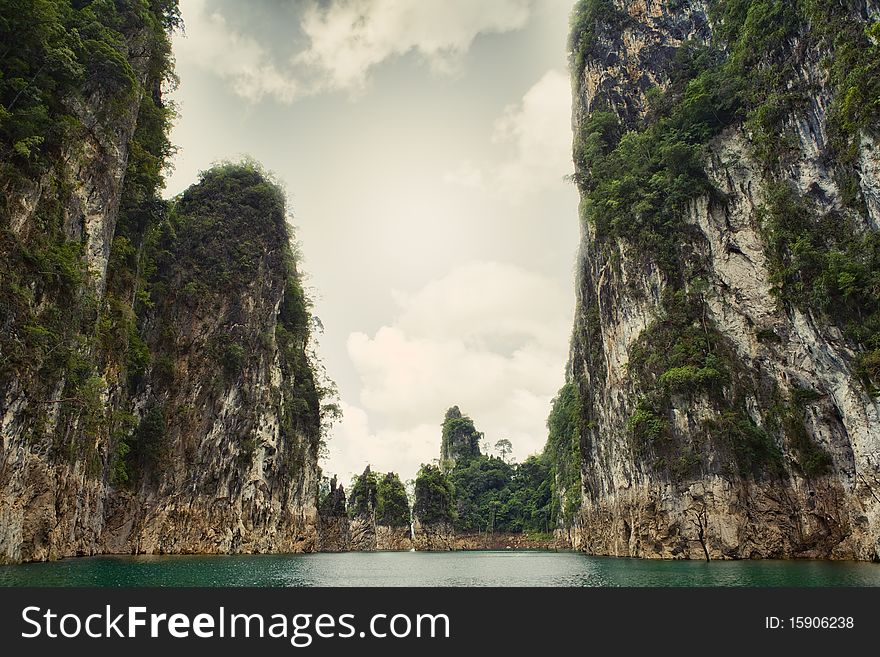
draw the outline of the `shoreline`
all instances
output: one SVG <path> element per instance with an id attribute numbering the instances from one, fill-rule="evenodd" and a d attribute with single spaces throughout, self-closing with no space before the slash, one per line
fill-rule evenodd
<path id="1" fill-rule="evenodd" d="M 295 552 L 248 552 L 228 553 L 206 552 L 146 553 L 102 553 L 87 555 L 72 555 L 53 559 L 0 564 L 0 568 L 82 561 L 93 559 L 112 558 L 126 559 L 133 558 L 161 559 L 170 558 L 215 557 L 219 558 L 234 557 L 281 557 L 354 554 L 439 554 L 493 552 L 504 553 L 524 553 L 537 552 L 575 554 L 597 559 L 646 563 L 680 563 L 687 562 L 695 564 L 723 563 L 727 564 L 747 562 L 754 563 L 790 563 L 861 564 L 872 565 L 880 568 L 880 562 L 850 559 L 836 559 L 809 557 L 796 557 L 737 559 L 688 559 L 684 558 L 672 559 L 640 557 L 588 553 L 569 546 L 550 547 L 537 540 L 533 545 L 508 546 L 502 547 L 495 545 L 479 546 L 472 542 L 466 546 L 443 550 L 362 550 Z M 475 537 L 464 537 L 471 540 Z"/>

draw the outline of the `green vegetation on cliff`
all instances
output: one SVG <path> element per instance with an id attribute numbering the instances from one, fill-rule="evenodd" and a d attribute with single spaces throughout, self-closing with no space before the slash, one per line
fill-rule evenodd
<path id="1" fill-rule="evenodd" d="M 441 456 L 441 466 L 445 471 L 458 463 L 466 462 L 480 454 L 479 444 L 483 435 L 475 429 L 473 422 L 470 417 L 463 415 L 456 405 L 447 410 L 442 427 Z"/>
<path id="2" fill-rule="evenodd" d="M 411 520 L 410 506 L 406 489 L 398 474 L 391 472 L 384 474 L 373 473 L 369 464 L 362 474 L 353 476 L 350 488 L 351 493 L 346 501 L 343 486 L 337 486 L 335 477 L 328 482 L 325 477 L 320 485 L 318 505 L 319 513 L 325 517 L 374 518 L 377 525 L 398 528 L 409 528 Z"/>
<path id="3" fill-rule="evenodd" d="M 52 0 L 0 2 L 0 140 L 0 177 L 3 197 L 0 224 L 0 388 L 6 390 L 14 383 L 31 402 L 26 423 L 35 442 L 54 432 L 52 455 L 61 458 L 84 458 L 93 477 L 102 475 L 102 455 L 97 453 L 104 437 L 110 436 L 119 457 L 111 467 L 110 478 L 123 483 L 129 479 L 122 460 L 130 451 L 125 439 L 135 422 L 125 410 L 108 410 L 105 396 L 114 383 L 103 374 L 108 369 L 135 378 L 143 374 L 150 357 L 138 330 L 136 312 L 139 276 L 132 233 L 144 230 L 144 208 L 151 208 L 148 219 L 160 211 L 161 170 L 171 149 L 166 138 L 172 110 L 162 105 L 160 87 L 173 79 L 168 31 L 180 25 L 177 2 L 169 0 L 74 3 Z M 110 257 L 106 294 L 99 298 L 94 271 L 90 271 L 79 226 L 65 212 L 80 183 L 70 166 L 78 164 L 98 172 L 113 167 L 114 140 L 129 129 L 134 126 L 121 198 L 117 232 Z"/>
<path id="4" fill-rule="evenodd" d="M 582 486 L 581 479 L 581 464 L 583 457 L 581 445 L 583 430 L 582 424 L 583 412 L 577 384 L 569 381 L 562 387 L 553 400 L 550 413 L 547 420 L 548 436 L 543 458 L 549 466 L 549 483 L 552 495 L 553 521 L 557 520 L 560 510 L 565 523 L 570 524 L 576 511 L 580 507 Z M 561 509 L 555 507 L 561 503 Z"/>
<path id="5" fill-rule="evenodd" d="M 377 481 L 377 505 L 376 509 L 377 519 L 377 524 L 396 528 L 409 527 L 411 518 L 409 502 L 404 484 L 396 473 L 387 473 Z"/>
<path id="6" fill-rule="evenodd" d="M 63 149 L 70 148 L 89 130 L 109 127 L 116 115 L 127 110 L 132 98 L 141 93 L 151 94 L 153 80 L 162 81 L 170 72 L 170 47 L 165 32 L 181 25 L 177 0 L 129 0 L 72 3 L 64 0 L 0 0 L 0 89 L 0 177 L 6 192 L 53 169 Z M 129 53 L 129 36 L 140 29 L 145 32 L 142 42 L 148 49 L 148 84 L 141 86 Z M 77 110 L 77 104 L 97 96 L 103 99 L 88 118 Z"/>
<path id="7" fill-rule="evenodd" d="M 225 324 L 216 328 L 206 352 L 217 366 L 202 373 L 205 386 L 219 392 L 239 383 L 244 369 L 268 357 L 266 353 L 274 336 L 282 376 L 272 399 L 280 420 L 280 433 L 287 446 L 301 446 L 286 453 L 287 465 L 295 471 L 302 467 L 305 449 L 319 451 L 324 433 L 323 419 L 335 412 L 335 405 L 324 403 L 332 393 L 332 383 L 321 380 L 319 368 L 308 348 L 313 325 L 310 302 L 304 293 L 291 240 L 285 195 L 279 184 L 253 162 L 221 164 L 201 174 L 201 180 L 172 202 L 163 220 L 154 229 L 155 238 L 143 244 L 140 267 L 149 273 L 141 294 L 147 299 L 142 316 L 150 326 L 151 361 L 157 363 L 153 375 L 166 382 L 174 380 L 173 364 L 187 357 L 190 347 L 176 329 L 183 315 L 222 311 Z M 278 309 L 260 306 L 267 288 L 281 294 Z M 245 437 L 240 444 L 244 459 L 248 461 L 257 445 Z M 168 409 L 179 414 L 178 422 L 192 413 L 189 408 Z M 164 372 L 158 363 L 169 362 L 173 368 Z M 306 445 L 300 445 L 297 435 L 307 437 Z M 264 322 L 257 328 L 249 322 Z M 245 423 L 242 433 L 250 435 Z"/>
<path id="8" fill-rule="evenodd" d="M 277 460 L 288 472 L 304 463 L 306 449 L 318 453 L 327 422 L 339 412 L 330 398 L 334 391 L 309 347 L 314 321 L 297 267 L 283 189 L 263 170 L 251 162 L 215 166 L 175 201 L 162 200 L 163 169 L 174 149 L 167 137 L 174 114 L 162 95 L 174 82 L 169 32 L 181 24 L 176 0 L 125 0 L 85 2 L 0 0 L 0 157 L 3 200 L 0 235 L 0 389 L 29 402 L 16 420 L 30 439 L 42 445 L 48 438 L 51 458 L 84 461 L 90 476 L 135 489 L 152 480 L 174 458 L 196 458 L 195 446 L 178 439 L 202 422 L 203 406 L 234 386 L 241 389 L 244 404 L 251 403 L 241 377 L 249 366 L 271 367 L 267 350 L 277 345 L 282 382 L 269 391 L 285 447 Z M 258 446 L 251 415 L 243 412 L 237 429 L 240 468 L 248 466 Z M 226 314 L 227 326 L 202 327 L 214 337 L 192 354 L 195 336 L 184 334 L 206 316 L 207 305 Z M 185 377 L 203 377 L 199 403 L 176 396 Z M 110 235 L 105 279 L 101 270 L 101 231 Z M 281 306 L 260 307 L 269 288 L 278 294 Z M 262 335 L 243 323 L 254 316 L 266 325 Z M 200 372 L 203 354 L 214 364 Z M 113 167 L 124 173 L 121 189 Z M 251 289 L 257 280 L 268 286 Z"/>
<path id="9" fill-rule="evenodd" d="M 342 485 L 337 485 L 337 480 L 335 476 L 329 482 L 324 478 L 319 489 L 319 497 L 317 506 L 320 516 L 324 518 L 342 518 L 347 517 L 345 489 Z"/>
<path id="10" fill-rule="evenodd" d="M 801 196 L 785 182 L 778 182 L 765 189 L 765 203 L 761 215 L 770 261 L 773 267 L 775 291 L 781 299 L 803 310 L 812 310 L 836 322 L 851 341 L 864 349 L 857 360 L 857 372 L 866 386 L 876 394 L 880 393 L 880 318 L 880 232 L 861 230 L 851 215 L 845 212 L 820 213 L 814 200 Z"/>
<path id="11" fill-rule="evenodd" d="M 316 378 L 315 364 L 307 350 L 312 324 L 310 305 L 301 285 L 287 221 L 286 201 L 282 188 L 256 164 L 246 162 L 222 164 L 202 173 L 200 181 L 168 205 L 155 199 L 142 231 L 137 232 L 137 249 L 126 240 L 124 250 L 116 239 L 108 279 L 107 308 L 124 307 L 128 313 L 105 320 L 111 331 L 126 327 L 128 344 L 119 339 L 108 342 L 105 358 L 110 359 L 111 349 L 122 349 L 129 364 L 126 391 L 132 397 L 142 392 L 147 384 L 159 389 L 176 386 L 177 365 L 191 350 L 180 338 L 179 323 L 190 313 L 200 316 L 208 305 L 225 316 L 229 325 L 220 328 L 205 351 L 216 366 L 198 376 L 205 376 L 204 387 L 217 393 L 239 382 L 245 367 L 262 357 L 269 336 L 251 330 L 243 324 L 254 309 L 244 300 L 259 298 L 263 291 L 252 288 L 261 281 L 284 290 L 274 329 L 282 377 L 276 396 L 281 433 L 288 445 L 297 444 L 296 435 L 308 436 L 310 449 L 320 449 L 322 416 L 329 412 L 322 402 L 333 389 Z M 168 433 L 171 426 L 197 421 L 192 407 L 164 408 L 149 406 L 138 430 L 119 436 L 115 480 L 132 485 L 142 480 L 142 475 L 156 471 L 171 452 L 154 450 L 145 436 Z M 258 446 L 245 430 L 240 445 L 242 459 L 247 464 Z M 299 449 L 286 452 L 287 466 L 299 469 L 304 456 Z M 153 429 L 144 434 L 145 421 Z M 150 333 L 141 337 L 146 325 Z"/>
<path id="12" fill-rule="evenodd" d="M 371 471 L 368 465 L 362 474 L 354 477 L 350 490 L 347 509 L 349 516 L 353 517 L 370 515 L 376 511 L 377 507 L 378 485 L 378 479 L 376 474 Z"/>
<path id="13" fill-rule="evenodd" d="M 421 466 L 415 481 L 415 499 L 413 507 L 413 515 L 423 524 L 452 523 L 455 517 L 454 498 L 454 489 L 450 480 L 438 467 L 429 464 Z"/>
<path id="14" fill-rule="evenodd" d="M 469 532 L 547 532 L 551 530 L 551 487 L 550 470 L 547 460 L 541 456 L 531 456 L 521 464 L 510 464 L 497 457 L 481 455 L 463 464 L 457 464 L 449 475 L 455 494 L 456 515 L 454 525 L 456 531 Z"/>
<path id="15" fill-rule="evenodd" d="M 456 531 L 465 533 L 500 532 L 548 532 L 552 527 L 552 482 L 550 462 L 543 456 L 531 456 L 522 464 L 510 463 L 504 458 L 512 447 L 509 440 L 501 439 L 496 444 L 501 458 L 480 453 L 479 441 L 484 435 L 475 428 L 473 421 L 455 406 L 446 413 L 442 427 L 441 458 L 446 467 L 442 470 L 432 465 L 423 466 L 416 481 L 416 499 L 414 514 L 423 522 L 451 522 Z"/>
<path id="16" fill-rule="evenodd" d="M 880 246 L 876 231 L 867 230 L 865 201 L 856 182 L 856 157 L 862 133 L 877 134 L 880 104 L 880 22 L 867 23 L 844 3 L 768 0 L 713 0 L 708 3 L 711 39 L 704 41 L 697 21 L 696 33 L 655 62 L 653 72 L 663 87 L 633 90 L 625 99 L 603 91 L 592 96 L 589 113 L 580 118 L 574 141 L 575 179 L 582 196 L 581 213 L 596 238 L 590 249 L 613 266 L 624 257 L 659 270 L 665 287 L 654 322 L 640 336 L 630 352 L 629 373 L 640 400 L 632 409 L 628 427 L 634 454 L 676 480 L 697 477 L 707 464 L 701 440 L 712 440 L 729 454 L 729 467 L 754 476 L 779 476 L 785 472 L 780 445 L 788 444 L 802 473 L 816 477 L 827 471 L 829 458 L 805 428 L 797 390 L 768 390 L 745 371 L 735 350 L 708 317 L 705 253 L 690 215 L 698 199 L 708 199 L 710 208 L 723 209 L 728 200 L 707 177 L 705 162 L 710 142 L 725 130 L 740 126 L 767 185 L 759 193 L 765 204 L 758 214 L 779 302 L 841 328 L 857 356 L 854 369 L 871 394 L 877 394 L 880 357 Z M 797 118 L 810 121 L 817 102 L 804 74 L 810 66 L 829 81 L 832 95 L 828 112 L 826 158 L 844 205 L 828 211 L 822 191 L 802 195 L 788 182 L 791 159 L 798 157 Z M 577 94 L 592 66 L 604 66 L 607 53 L 623 47 L 626 31 L 639 26 L 611 0 L 581 0 L 572 14 L 571 67 Z M 679 443 L 672 410 L 707 403 L 713 411 L 692 434 L 696 442 Z M 568 454 L 562 431 L 551 429 L 552 464 L 567 478 Z M 594 330 L 577 337 L 591 342 L 578 348 L 587 354 L 601 353 L 600 333 Z M 575 413 L 578 434 L 589 444 L 590 413 Z M 747 408 L 747 397 L 763 399 L 759 426 Z M 770 329 L 756 329 L 757 338 L 771 345 L 780 339 Z M 566 406 L 557 400 L 554 415 Z"/>
<path id="17" fill-rule="evenodd" d="M 715 0 L 709 4 L 717 43 L 709 46 L 685 42 L 678 48 L 669 71 L 669 85 L 662 91 L 656 88 L 648 93 L 650 105 L 644 120 L 623 127 L 600 95 L 575 137 L 576 178 L 583 196 L 582 212 L 599 233 L 629 242 L 635 254 L 655 262 L 674 286 L 682 287 L 695 275 L 689 260 L 692 226 L 685 220 L 689 202 L 706 195 L 724 203 L 705 175 L 703 160 L 706 144 L 723 129 L 742 122 L 750 132 L 753 152 L 775 182 L 767 191 L 767 243 L 782 300 L 811 310 L 843 328 L 861 352 L 859 374 L 876 385 L 880 357 L 880 334 L 875 289 L 880 270 L 875 233 L 866 233 L 849 213 L 865 211 L 853 171 L 860 131 L 876 131 L 880 115 L 880 22 L 866 25 L 845 8 L 817 1 L 781 2 L 777 0 Z M 777 174 L 780 160 L 793 153 L 794 134 L 787 117 L 809 111 L 810 97 L 790 63 L 798 38 L 816 52 L 831 51 L 835 54 L 819 62 L 831 78 L 834 94 L 829 114 L 829 151 L 840 190 L 850 209 L 822 216 L 810 211 L 811 200 L 799 197 Z M 602 40 L 617 39 L 628 22 L 609 0 L 582 0 L 574 10 L 571 43 L 574 80 L 581 81 L 590 52 Z M 866 312 L 852 312 L 865 301 Z M 848 230 L 838 230 L 842 221 Z"/>

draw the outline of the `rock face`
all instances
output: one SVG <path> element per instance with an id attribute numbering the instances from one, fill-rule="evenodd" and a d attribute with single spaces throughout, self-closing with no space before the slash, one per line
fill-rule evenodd
<path id="1" fill-rule="evenodd" d="M 318 524 L 318 530 L 317 551 L 322 552 L 344 552 L 351 551 L 351 544 L 350 523 L 348 517 L 326 517 L 320 516 Z"/>
<path id="2" fill-rule="evenodd" d="M 414 548 L 409 528 L 378 525 L 363 517 L 356 517 L 352 519 L 345 517 L 322 517 L 318 524 L 318 552 L 344 552 L 351 551 L 364 552 L 387 551 L 409 551 Z"/>
<path id="3" fill-rule="evenodd" d="M 441 468 L 445 471 L 452 471 L 457 461 L 466 461 L 481 454 L 479 444 L 483 434 L 475 429 L 473 422 L 468 416 L 462 414 L 458 406 L 452 406 L 446 412 L 442 428 L 440 458 Z"/>
<path id="4" fill-rule="evenodd" d="M 517 533 L 495 532 L 497 533 L 467 534 L 459 534 L 455 536 L 454 545 L 454 550 L 505 550 L 509 549 L 522 550 L 549 550 L 570 549 L 570 544 L 563 536 L 545 535 L 536 536 L 523 533 Z"/>
<path id="5" fill-rule="evenodd" d="M 83 68 L 107 59 L 107 67 L 91 73 L 83 92 L 49 107 L 75 128 L 43 154 L 36 183 L 4 179 L 0 284 L 2 326 L 0 376 L 0 563 L 107 553 L 212 553 L 315 550 L 320 400 L 307 348 L 310 320 L 290 247 L 283 193 L 252 165 L 226 166 L 210 171 L 175 204 L 164 203 L 158 194 L 168 115 L 161 102 L 161 82 L 170 74 L 166 27 L 175 21 L 173 2 L 159 15 L 137 0 L 93 8 L 90 3 L 65 13 L 69 32 L 102 29 L 112 45 L 82 56 Z"/>
<path id="6" fill-rule="evenodd" d="M 414 547 L 409 527 L 395 527 L 377 524 L 374 516 L 357 516 L 350 521 L 349 528 L 350 540 L 348 550 L 353 551 L 369 552 L 376 551 L 408 551 Z"/>
<path id="7" fill-rule="evenodd" d="M 806 8 L 807 3 L 743 2 L 738 10 L 713 1 L 587 1 L 576 7 L 572 43 L 576 180 L 582 196 L 582 237 L 577 278 L 577 309 L 567 378 L 579 396 L 580 430 L 573 446 L 580 459 L 580 507 L 567 530 L 576 548 L 595 554 L 665 558 L 762 558 L 807 557 L 877 560 L 880 553 L 880 406 L 877 395 L 877 315 L 869 280 L 878 281 L 878 157 L 876 115 L 858 115 L 841 97 L 877 88 L 876 64 L 862 81 L 845 80 L 830 62 L 847 54 L 850 69 L 878 55 L 864 28 L 879 18 L 877 2 L 847 2 L 847 7 Z M 766 10 L 787 34 L 779 40 L 762 33 L 753 17 Z M 835 52 L 833 32 L 853 34 L 846 52 Z M 859 307 L 848 311 L 850 274 Z"/>
<path id="8" fill-rule="evenodd" d="M 410 528 L 408 527 L 395 527 L 384 525 L 377 525 L 376 530 L 376 549 L 379 551 L 409 551 L 414 549 Z"/>
<path id="9" fill-rule="evenodd" d="M 153 363 L 123 390 L 110 390 L 104 382 L 95 426 L 73 426 L 68 430 L 72 442 L 95 439 L 93 464 L 80 457 L 48 453 L 43 441 L 28 436 L 28 401 L 13 403 L 5 412 L 2 511 L 4 561 L 34 560 L 95 553 L 219 553 L 315 550 L 319 422 L 312 372 L 305 353 L 302 334 L 294 325 L 303 319 L 301 293 L 289 256 L 284 208 L 258 171 L 235 168 L 208 173 L 202 182 L 185 193 L 166 232 L 174 235 L 158 260 L 151 309 L 143 311 L 142 330 Z M 218 270 L 199 271 L 200 250 L 211 242 L 209 231 L 249 239 L 246 249 L 235 243 L 235 262 L 217 250 L 208 266 L 222 268 L 223 285 L 210 285 Z M 122 434 L 113 421 L 123 413 L 132 429 Z M 101 381 L 114 381 L 113 371 L 102 374 Z M 217 198 L 223 207 L 211 207 Z"/>
<path id="10" fill-rule="evenodd" d="M 321 552 L 340 552 L 349 551 L 351 542 L 350 523 L 346 508 L 346 497 L 344 487 L 338 484 L 335 476 L 329 481 L 329 491 L 322 501 L 318 513 L 317 549 Z"/>
<path id="11" fill-rule="evenodd" d="M 146 372 L 130 404 L 142 415 L 131 446 L 137 453 L 131 464 L 139 474 L 132 490 L 113 496 L 102 537 L 103 543 L 134 552 L 294 552 L 314 549 L 318 467 L 319 413 L 313 373 L 305 351 L 309 318 L 290 251 L 283 196 L 258 170 L 232 165 L 204 173 L 202 181 L 182 194 L 159 240 L 155 304 L 143 318 L 145 341 L 157 364 Z"/>
<path id="12" fill-rule="evenodd" d="M 348 503 L 348 508 L 351 519 L 349 526 L 350 542 L 350 549 L 356 551 L 375 551 L 377 546 L 376 533 L 376 512 L 378 504 L 378 484 L 376 476 L 368 464 L 362 474 L 355 479 Z"/>
<path id="13" fill-rule="evenodd" d="M 377 550 L 377 529 L 374 517 L 368 516 L 357 516 L 351 520 L 349 527 L 350 537 L 350 550 L 357 551 L 371 552 Z"/>
<path id="14" fill-rule="evenodd" d="M 318 536 L 319 551 L 331 552 L 354 551 L 364 552 L 383 551 L 409 551 L 412 547 L 409 526 L 380 525 L 379 508 L 386 512 L 395 500 L 403 502 L 403 508 L 394 507 L 409 519 L 409 508 L 405 497 L 401 500 L 392 496 L 393 491 L 385 484 L 396 482 L 402 488 L 398 476 L 392 473 L 385 474 L 381 481 L 372 473 L 369 464 L 361 475 L 356 479 L 347 505 L 343 487 L 337 484 L 335 476 L 330 482 L 330 488 L 322 503 L 319 515 Z M 400 524 L 401 518 L 392 513 L 383 513 L 382 521 Z"/>
<path id="15" fill-rule="evenodd" d="M 456 549 L 456 539 L 454 529 L 451 523 L 436 522 L 423 524 L 416 518 L 413 525 L 413 546 L 416 551 L 447 551 Z"/>

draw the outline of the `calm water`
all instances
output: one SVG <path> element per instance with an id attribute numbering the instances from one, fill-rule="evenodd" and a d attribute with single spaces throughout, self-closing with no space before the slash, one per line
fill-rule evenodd
<path id="1" fill-rule="evenodd" d="M 463 586 L 880 586 L 880 564 L 807 561 L 741 561 L 737 562 L 661 561 L 593 557 L 571 552 L 484 552 L 442 553 L 360 553 L 289 555 L 225 556 L 99 557 L 0 567 L 0 585 L 9 586 Z"/>

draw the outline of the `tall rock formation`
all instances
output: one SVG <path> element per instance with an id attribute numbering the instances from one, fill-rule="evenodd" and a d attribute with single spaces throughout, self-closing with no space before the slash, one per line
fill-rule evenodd
<path id="1" fill-rule="evenodd" d="M 445 471 L 451 470 L 457 462 L 466 461 L 480 455 L 480 441 L 483 437 L 482 433 L 477 431 L 471 418 L 462 414 L 458 406 L 452 406 L 446 411 L 442 427 L 440 462 L 441 468 Z"/>
<path id="2" fill-rule="evenodd" d="M 428 464 L 421 467 L 415 481 L 414 500 L 412 512 L 413 520 L 413 545 L 416 550 L 441 551 L 454 549 L 455 534 L 453 525 L 455 514 L 454 490 L 448 476 L 438 467 Z"/>
<path id="3" fill-rule="evenodd" d="M 377 550 L 407 551 L 412 549 L 411 510 L 405 486 L 396 473 L 386 473 L 377 480 L 376 535 Z"/>
<path id="4" fill-rule="evenodd" d="M 880 114 L 880 8 L 876 1 L 581 0 L 572 17 L 571 58 L 574 89 L 575 179 L 581 194 L 582 239 L 577 274 L 577 306 L 566 385 L 554 403 L 548 448 L 555 461 L 556 489 L 575 546 L 590 553 L 647 557 L 696 558 L 811 557 L 876 560 L 880 554 L 880 215 L 880 147 L 876 136 Z"/>
<path id="5" fill-rule="evenodd" d="M 347 512 L 344 486 L 338 484 L 335 476 L 329 481 L 329 490 L 321 502 L 319 509 L 317 529 L 317 549 L 321 552 L 342 552 L 349 551 L 351 543 L 350 522 Z"/>
<path id="6" fill-rule="evenodd" d="M 142 311 L 141 331 L 152 361 L 134 385 L 129 408 L 140 420 L 127 441 L 124 476 L 110 479 L 125 490 L 112 496 L 102 536 L 105 550 L 146 552 L 292 552 L 314 549 L 320 428 L 319 396 L 307 349 L 311 318 L 291 251 L 283 192 L 251 165 L 226 165 L 210 170 L 175 203 L 147 255 L 155 254 L 149 284 L 152 305 Z"/>
<path id="7" fill-rule="evenodd" d="M 354 551 L 375 551 L 377 547 L 377 516 L 376 511 L 378 504 L 378 480 L 368 464 L 362 474 L 356 478 L 348 502 L 348 507 L 351 519 L 349 527 L 350 537 L 350 549 Z"/>
<path id="8" fill-rule="evenodd" d="M 397 473 L 388 473 L 380 476 L 372 472 L 368 464 L 362 474 L 354 478 L 350 495 L 346 503 L 344 488 L 337 484 L 336 477 L 330 480 L 329 489 L 324 496 L 319 509 L 318 538 L 319 550 L 329 552 L 352 551 L 366 552 L 379 551 L 409 551 L 412 547 L 410 520 L 411 515 L 405 488 Z"/>
<path id="9" fill-rule="evenodd" d="M 3 18 L 4 42 L 16 43 L 15 54 L 2 59 L 0 145 L 2 209 L 0 236 L 0 563 L 105 553 L 296 551 L 314 549 L 321 394 L 307 351 L 311 320 L 290 248 L 283 193 L 251 164 L 213 169 L 175 203 L 160 198 L 162 165 L 172 149 L 166 136 L 172 112 L 162 102 L 162 87 L 172 78 L 168 32 L 179 23 L 176 4 L 173 0 L 128 0 L 112 3 L 27 2 Z"/>

